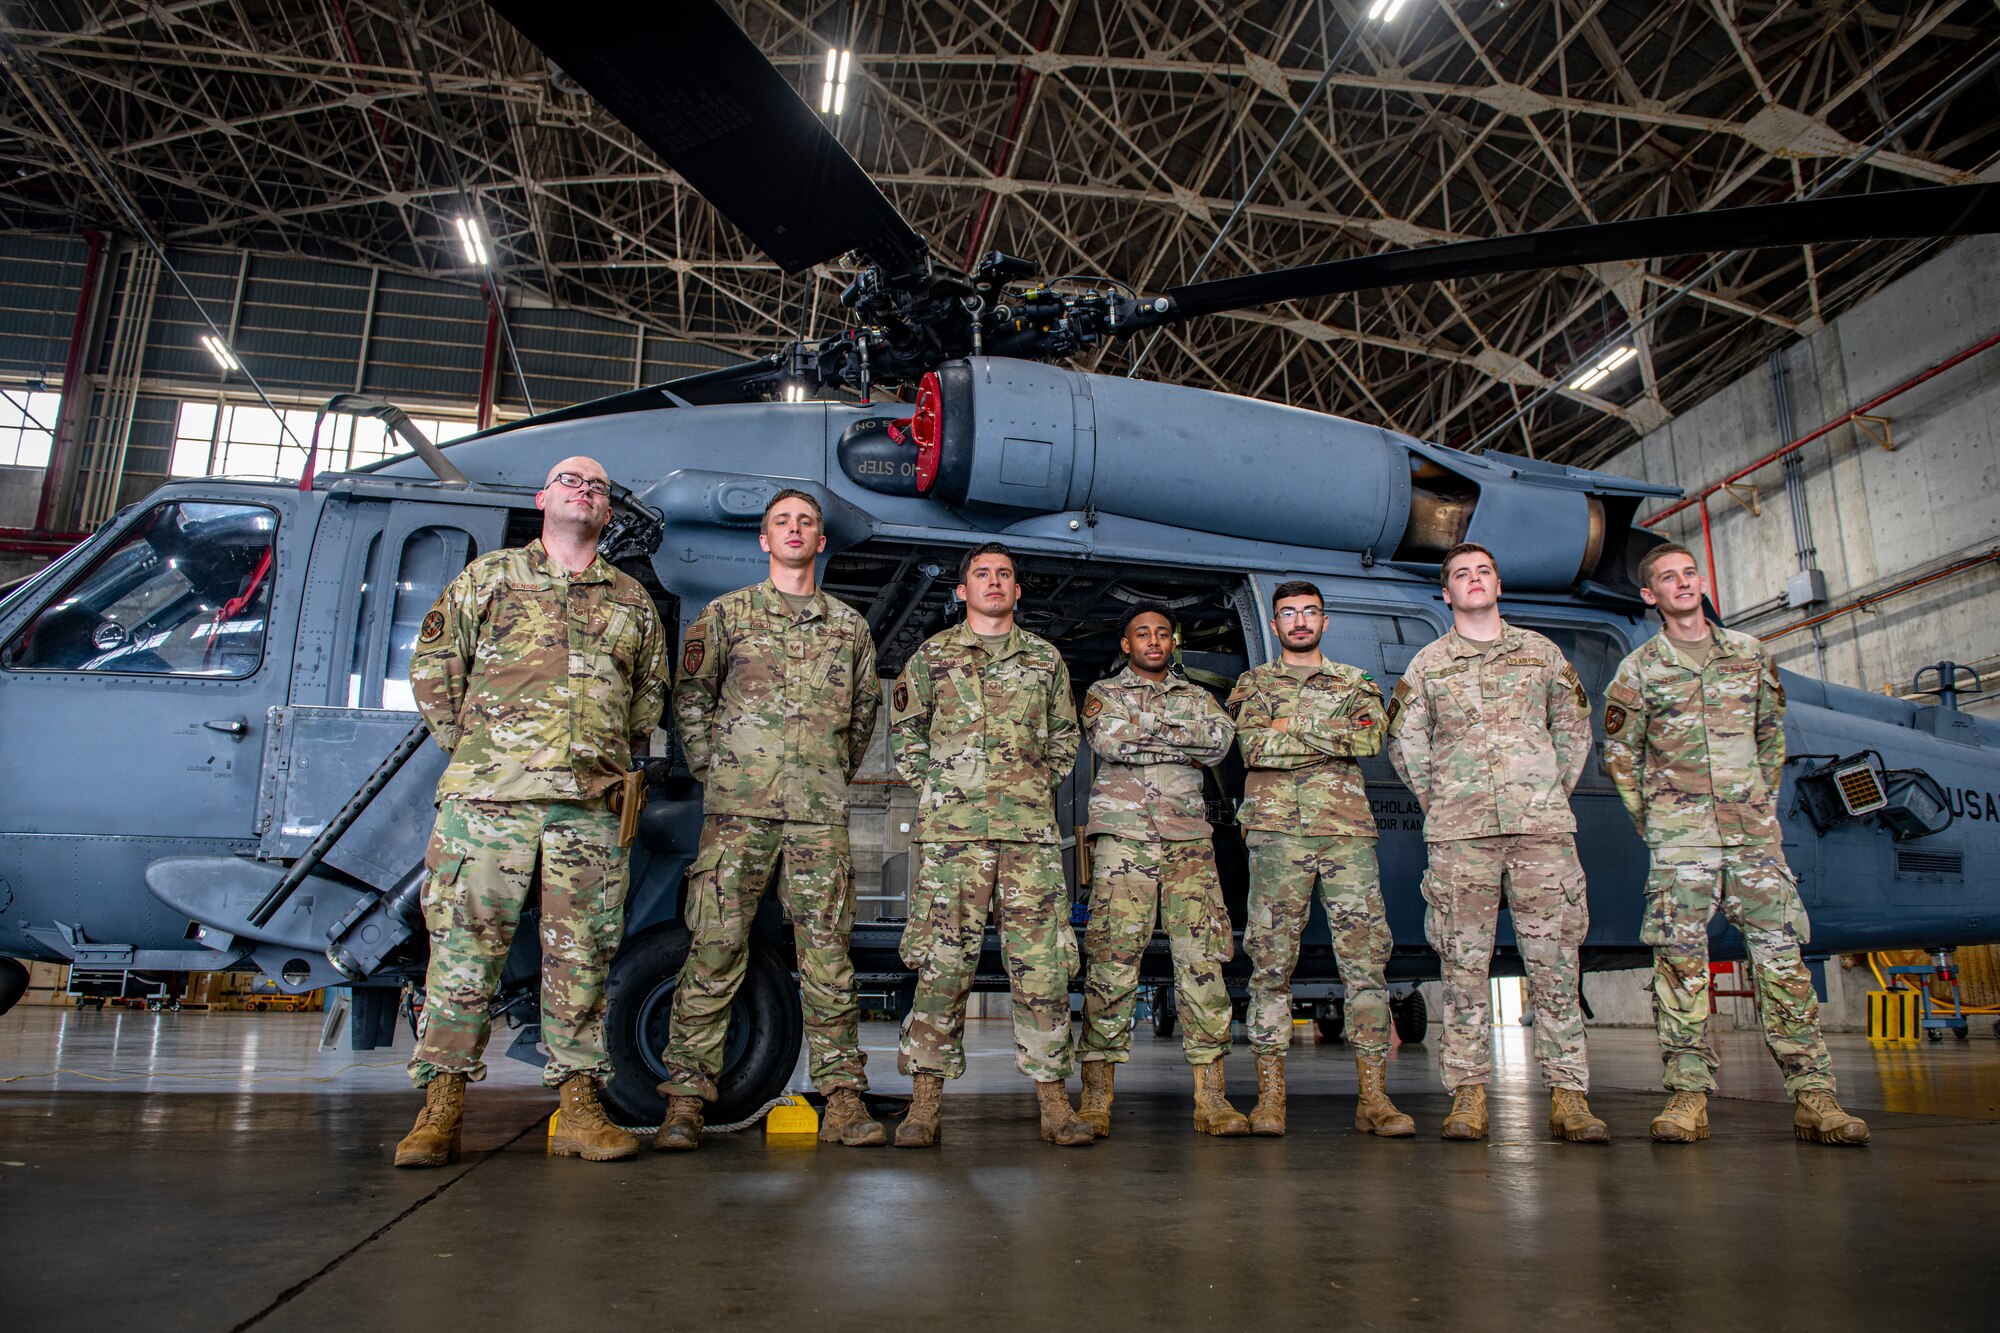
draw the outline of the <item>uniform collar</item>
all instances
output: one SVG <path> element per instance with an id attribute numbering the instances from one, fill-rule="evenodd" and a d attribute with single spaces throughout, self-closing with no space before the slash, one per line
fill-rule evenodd
<path id="1" fill-rule="evenodd" d="M 761 611 L 789 622 L 795 622 L 795 616 L 780 590 L 776 588 L 773 580 L 768 578 L 753 588 L 753 597 Z M 824 618 L 826 614 L 826 605 L 823 591 L 816 587 L 809 605 L 798 615 L 807 620 Z"/>
<path id="2" fill-rule="evenodd" d="M 969 621 L 961 620 L 948 632 L 954 636 L 954 641 L 960 645 L 985 651 L 984 639 L 970 628 Z M 996 660 L 1007 658 L 1023 651 L 1025 645 L 1022 631 L 1017 621 L 1010 628 Z"/>
<path id="3" fill-rule="evenodd" d="M 1690 670 L 1671 640 L 1662 624 L 1648 645 L 1656 662 L 1685 670 Z M 1742 656 L 1742 651 L 1719 626 L 1711 623 L 1709 629 L 1714 646 L 1710 662 L 1722 658 Z"/>
<path id="4" fill-rule="evenodd" d="M 1321 652 L 1316 658 L 1316 662 L 1306 679 L 1311 679 L 1314 674 L 1333 674 L 1334 663 Z M 1280 656 L 1272 662 L 1272 666 L 1280 673 L 1290 675 L 1293 669 L 1291 664 L 1287 662 Z"/>
<path id="5" fill-rule="evenodd" d="M 573 574 L 553 560 L 548 554 L 541 540 L 537 537 L 531 541 L 525 549 L 538 572 L 552 579 L 576 583 L 615 582 L 612 569 L 603 559 L 601 555 L 595 555 L 590 565 L 582 572 Z"/>
<path id="6" fill-rule="evenodd" d="M 1522 632 L 1502 618 L 1502 636 L 1490 647 L 1482 647 L 1460 634 L 1455 625 L 1448 631 L 1447 638 L 1448 649 L 1453 657 L 1468 657 L 1483 656 L 1494 651 L 1514 651 L 1524 643 Z"/>
<path id="7" fill-rule="evenodd" d="M 1128 662 L 1110 682 L 1114 687 L 1155 689 L 1170 693 L 1178 689 L 1192 687 L 1191 683 L 1169 671 L 1164 681 L 1156 683 L 1135 671 Z"/>

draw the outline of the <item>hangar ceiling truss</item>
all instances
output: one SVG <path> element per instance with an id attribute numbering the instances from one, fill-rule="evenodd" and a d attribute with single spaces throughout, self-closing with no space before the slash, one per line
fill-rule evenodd
<path id="1" fill-rule="evenodd" d="M 1038 259 L 1045 275 L 1104 275 L 1155 291 L 1191 274 L 1316 83 L 1328 82 L 1202 275 L 1218 277 L 1438 241 L 1804 197 L 1986 179 L 2000 160 L 2000 23 L 1991 0 L 1679 0 L 1407 0 L 1390 23 L 1369 22 L 1365 0 L 733 0 L 745 29 L 813 102 L 828 46 L 854 50 L 853 92 L 836 132 L 948 263 L 994 248 Z M 839 326 L 837 266 L 789 279 L 485 5 L 457 0 L 181 0 L 148 4 L 31 0 L 7 6 L 8 76 L 0 103 L 0 225 L 43 233 L 115 221 L 112 200 L 78 165 L 93 154 L 166 242 L 340 258 L 473 283 L 453 228 L 462 186 L 476 202 L 509 293 L 624 317 L 662 334 L 749 355 Z M 1671 417 L 1932 254 L 1936 241 L 1806 247 L 1478 279 L 1216 318 L 1171 330 L 1146 361 L 1145 375 L 1300 403 L 1459 445 L 1480 442 L 1588 463 Z M 1579 371 L 1623 341 L 1637 356 L 1587 391 L 1573 387 Z M 1094 369 L 1123 371 L 1137 346 L 1098 353 Z M 449 153 L 418 71 L 432 69 Z"/>

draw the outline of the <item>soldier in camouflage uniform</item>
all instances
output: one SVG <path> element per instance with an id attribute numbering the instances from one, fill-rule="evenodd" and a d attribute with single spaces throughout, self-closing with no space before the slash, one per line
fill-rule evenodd
<path id="1" fill-rule="evenodd" d="M 1321 655 L 1325 618 L 1320 590 L 1308 581 L 1289 581 L 1276 586 L 1271 624 L 1282 656 L 1242 675 L 1229 700 L 1247 770 L 1241 822 L 1250 854 L 1250 894 L 1244 946 L 1252 961 L 1249 1022 L 1260 1096 L 1248 1119 L 1255 1135 L 1283 1135 L 1286 1121 L 1284 1061 L 1292 1030 L 1291 979 L 1316 886 L 1326 913 L 1343 986 L 1347 1038 L 1355 1050 L 1360 1092 L 1355 1123 L 1358 1131 L 1397 1137 L 1415 1134 L 1414 1120 L 1395 1107 L 1384 1091 L 1390 1022 L 1385 970 L 1394 945 L 1379 884 L 1375 823 L 1358 759 L 1380 753 L 1385 728 L 1382 696 L 1371 675 Z"/>
<path id="2" fill-rule="evenodd" d="M 1446 1139 L 1480 1139 L 1487 1131 L 1485 1087 L 1491 1068 L 1488 979 L 1503 879 L 1535 1016 L 1535 1053 L 1551 1095 L 1551 1135 L 1575 1142 L 1608 1143 L 1608 1128 L 1588 1110 L 1586 1041 L 1580 1009 L 1578 948 L 1589 926 L 1584 875 L 1575 850 L 1576 819 L 1568 803 L 1591 749 L 1590 702 L 1574 669 L 1547 637 L 1507 624 L 1499 614 L 1500 577 L 1490 551 L 1468 542 L 1448 551 L 1441 567 L 1444 597 L 1454 616 L 1454 629 L 1417 652 L 1394 692 L 1388 711 L 1391 762 L 1424 808 L 1429 867 L 1423 881 L 1427 937 L 1440 956 L 1447 1015 L 1440 1066 L 1455 1103 L 1441 1130 Z"/>
<path id="3" fill-rule="evenodd" d="M 1233 935 L 1219 881 L 1205 806 L 1202 769 L 1222 762 L 1235 735 L 1235 725 L 1204 688 L 1169 672 L 1176 635 L 1171 613 L 1161 606 L 1141 606 L 1128 614 L 1120 640 L 1128 664 L 1117 676 L 1092 684 L 1083 707 L 1083 732 L 1099 765 L 1089 804 L 1092 889 L 1088 931 L 1080 1115 L 1100 1138 L 1109 1134 L 1116 1065 L 1129 1059 L 1140 959 L 1153 933 L 1156 917 L 1163 917 L 1171 951 L 1186 1060 L 1194 1069 L 1196 1131 L 1222 1136 L 1245 1135 L 1249 1123 L 1224 1097 L 1224 1058 L 1230 1043 L 1231 1003 L 1221 969 L 1233 954 Z"/>
<path id="4" fill-rule="evenodd" d="M 1649 551 L 1639 564 L 1643 599 L 1662 613 L 1664 631 L 1626 657 L 1607 692 L 1605 766 L 1652 854 L 1642 938 L 1654 948 L 1653 1002 L 1670 1100 L 1650 1127 L 1653 1140 L 1690 1143 L 1708 1138 L 1707 1094 L 1715 1088 L 1716 1057 L 1707 1037 L 1710 1000 L 1708 925 L 1718 906 L 1746 940 L 1752 966 L 1757 1012 L 1795 1108 L 1796 1137 L 1837 1146 L 1867 1144 L 1869 1127 L 1840 1108 L 1811 982 L 1799 950 L 1810 931 L 1794 878 L 1783 857 L 1776 805 L 1784 761 L 1783 688 L 1774 662 L 1757 639 L 1707 622 L 1699 568 L 1687 548 L 1669 543 Z"/>
<path id="5" fill-rule="evenodd" d="M 849 946 L 856 901 L 847 827 L 847 787 L 872 738 L 881 697 L 873 638 L 861 615 L 816 589 L 816 558 L 826 548 L 821 507 L 811 495 L 787 488 L 766 505 L 759 542 L 770 557 L 767 581 L 712 601 L 687 634 L 672 700 L 678 735 L 690 769 L 704 783 L 704 825 L 697 857 L 687 871 L 684 914 L 694 937 L 675 992 L 666 1052 L 668 1112 L 653 1146 L 660 1150 L 695 1149 L 701 1140 L 703 1100 L 715 1100 L 731 1001 L 746 974 L 751 923 L 772 873 L 782 863 L 779 898 L 794 927 L 811 1077 L 828 1102 L 819 1140 L 863 1147 L 886 1144 L 886 1130 L 870 1118 L 858 1094 L 867 1088 Z"/>
<path id="6" fill-rule="evenodd" d="M 551 1151 L 600 1161 L 633 1156 L 637 1140 L 604 1117 L 597 1088 L 613 1073 L 603 1035 L 606 969 L 622 938 L 630 854 L 616 844 L 618 819 L 608 798 L 659 722 L 667 684 L 664 631 L 645 588 L 595 554 L 610 512 L 607 475 L 596 461 L 577 456 L 556 464 L 536 499 L 545 516 L 542 537 L 526 546 L 478 557 L 449 584 L 421 625 L 409 672 L 416 702 L 436 742 L 452 756 L 437 788 L 439 811 L 427 855 L 422 903 L 431 942 L 423 1019 L 409 1074 L 426 1092 L 426 1108 L 396 1150 L 397 1166 L 438 1166 L 457 1159 L 464 1085 L 484 1077 L 482 1054 L 490 1033 L 489 1005 L 540 862 L 542 957 L 541 1031 L 550 1054 L 543 1082 L 561 1089 L 561 1107 Z"/>
<path id="7" fill-rule="evenodd" d="M 942 1081 L 964 1072 L 963 1023 L 988 917 L 997 919 L 1002 957 L 1010 980 L 1018 1068 L 1036 1082 L 1043 1140 L 1063 1146 L 1089 1145 L 1094 1131 L 1076 1115 L 1064 1087 L 1073 1062 L 1068 989 L 1078 963 L 1052 795 L 1074 766 L 1080 733 L 1067 669 L 1055 647 L 1014 624 L 1020 589 L 1012 556 L 1003 545 L 988 542 L 963 558 L 957 595 L 966 605 L 966 620 L 928 639 L 909 659 L 895 685 L 891 703 L 892 744 L 898 772 L 920 795 L 913 843 L 920 862 L 900 953 L 918 975 L 914 1004 L 901 1029 L 900 1066 L 914 1077 L 912 1105 L 895 1138 L 898 1147 L 932 1147 L 939 1141 Z"/>

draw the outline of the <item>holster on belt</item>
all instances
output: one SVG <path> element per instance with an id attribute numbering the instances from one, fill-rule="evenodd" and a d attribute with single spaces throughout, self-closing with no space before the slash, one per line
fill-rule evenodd
<path id="1" fill-rule="evenodd" d="M 646 805 L 648 794 L 645 772 L 642 768 L 623 774 L 618 785 L 609 790 L 608 797 L 611 809 L 619 816 L 617 842 L 620 847 L 629 847 L 635 839 L 639 826 L 640 817 Z"/>

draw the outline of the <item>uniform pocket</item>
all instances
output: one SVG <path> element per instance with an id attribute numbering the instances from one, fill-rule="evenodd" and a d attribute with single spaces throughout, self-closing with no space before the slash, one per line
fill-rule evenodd
<path id="1" fill-rule="evenodd" d="M 682 916 L 689 929 L 697 932 L 716 923 L 721 915 L 717 872 L 722 856 L 722 847 L 705 837 L 704 844 L 686 871 L 683 886 Z"/>
<path id="2" fill-rule="evenodd" d="M 1653 947 L 1665 947 L 1675 942 L 1675 928 L 1679 915 L 1676 904 L 1676 891 L 1679 878 L 1676 866 L 1660 864 L 1656 859 L 1649 873 L 1644 892 L 1645 897 L 1640 934 L 1641 942 Z"/>

